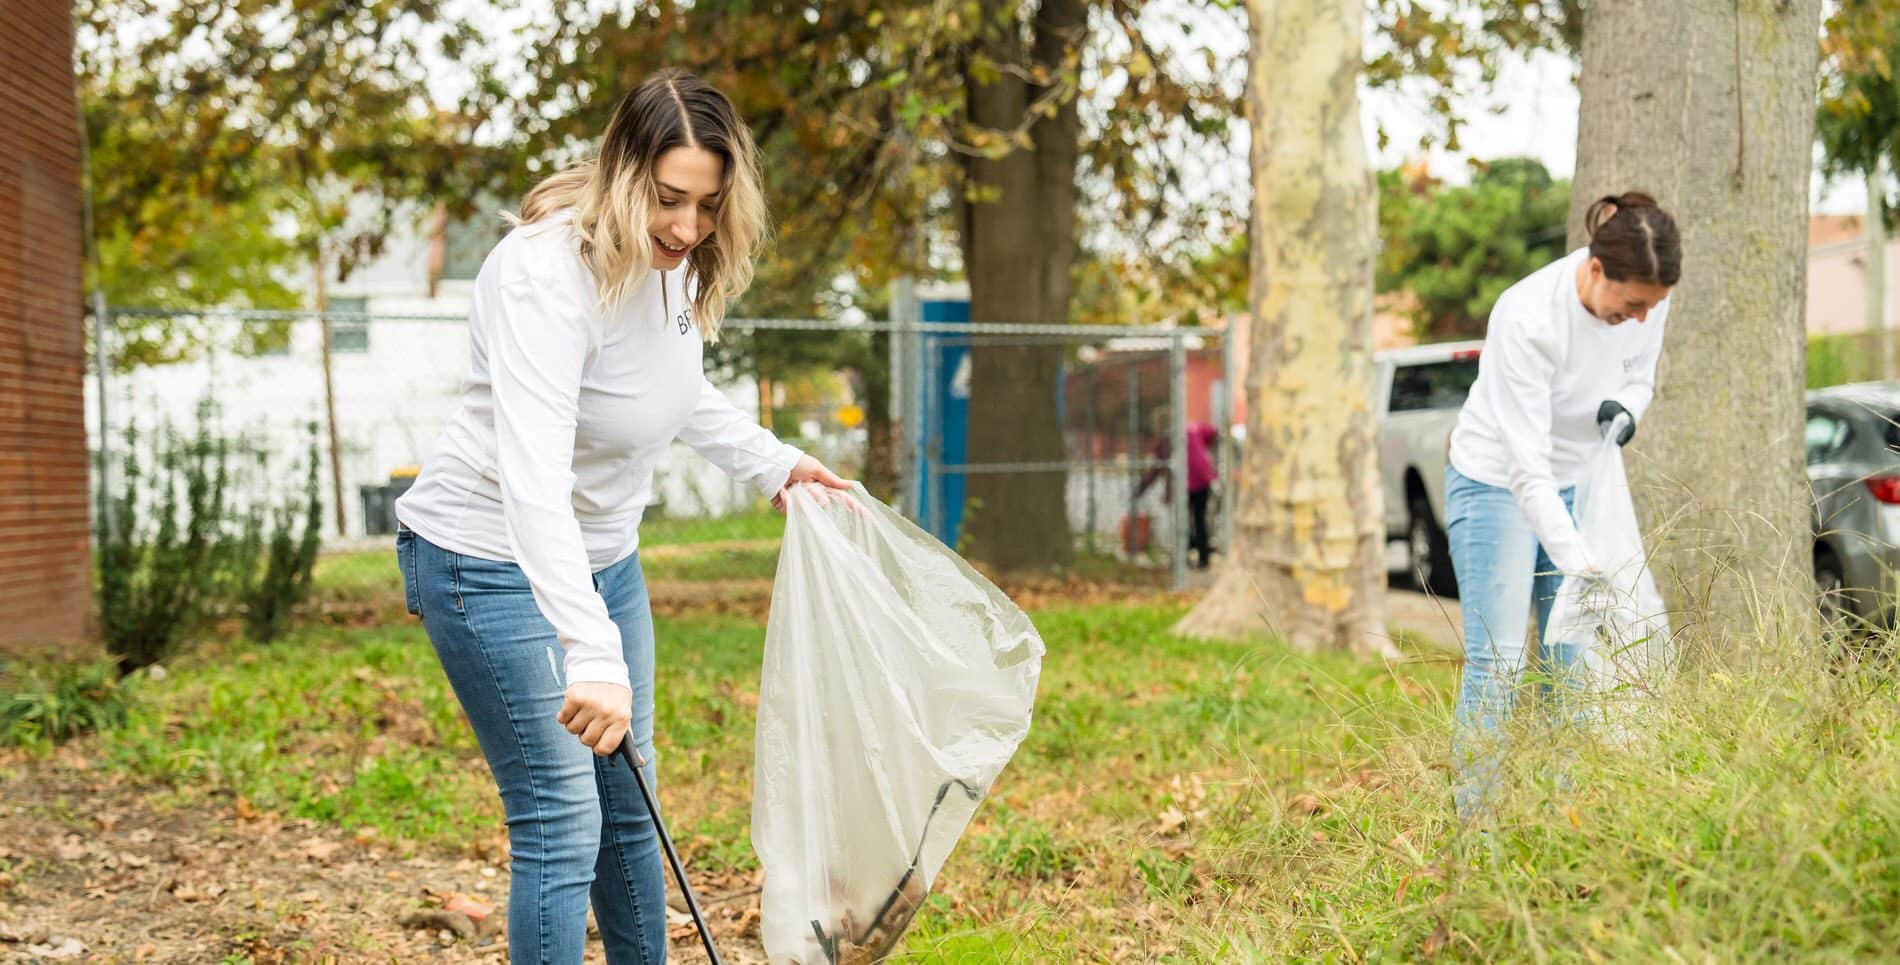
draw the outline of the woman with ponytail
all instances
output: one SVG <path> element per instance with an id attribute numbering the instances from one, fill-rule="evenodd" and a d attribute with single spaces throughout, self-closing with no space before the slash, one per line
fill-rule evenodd
<path id="1" fill-rule="evenodd" d="M 617 106 L 594 157 L 539 184 L 478 273 L 470 316 L 470 367 L 461 402 L 398 508 L 398 556 L 410 611 L 419 615 L 492 770 L 506 811 L 512 856 L 508 936 L 511 961 L 579 965 L 591 903 L 609 963 L 663 963 L 666 954 L 664 884 L 657 836 L 632 773 L 607 756 L 631 739 L 653 783 L 654 631 L 637 552 L 639 526 L 661 453 L 677 438 L 765 496 L 806 480 L 841 489 L 848 484 L 738 411 L 702 374 L 702 345 L 715 338 L 729 303 L 746 289 L 767 222 L 753 140 L 724 95 L 688 74 L 665 71 L 646 80 Z"/>
<path id="2" fill-rule="evenodd" d="M 1589 244 L 1519 281 L 1500 296 L 1491 314 L 1478 375 L 1453 431 L 1446 480 L 1447 535 L 1461 599 L 1465 661 L 1454 726 L 1455 801 L 1461 818 L 1478 818 L 1496 794 L 1502 765 L 1503 731 L 1509 721 L 1526 655 L 1530 615 L 1534 609 L 1541 641 L 1561 581 L 1602 577 L 1573 520 L 1574 492 L 1593 446 L 1607 436 L 1624 445 L 1632 438 L 1651 400 L 1672 288 L 1680 277 L 1681 245 L 1675 221 L 1647 194 L 1633 192 L 1599 199 L 1586 212 Z M 1546 653 L 1543 660 L 1555 675 L 1580 669 L 1581 653 Z"/>

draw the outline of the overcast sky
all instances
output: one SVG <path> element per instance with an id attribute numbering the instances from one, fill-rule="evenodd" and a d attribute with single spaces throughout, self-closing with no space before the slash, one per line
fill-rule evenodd
<path id="1" fill-rule="evenodd" d="M 1469 160 L 1519 156 L 1536 157 L 1558 178 L 1569 178 L 1575 167 L 1578 98 L 1569 58 L 1541 51 L 1528 59 L 1508 57 L 1494 86 L 1458 98 L 1457 107 L 1467 119 L 1458 153 L 1434 148 L 1426 156 L 1434 175 L 1455 183 L 1465 179 Z M 1213 47 L 1234 91 L 1244 70 L 1245 39 L 1243 14 L 1238 10 L 1221 11 L 1203 3 L 1157 0 L 1144 9 L 1144 26 L 1157 46 L 1183 52 L 1182 66 L 1197 65 L 1202 47 Z M 1362 115 L 1369 145 L 1376 145 L 1375 132 L 1382 126 L 1388 136 L 1387 148 L 1374 151 L 1375 164 L 1384 169 L 1416 157 L 1427 114 L 1421 100 L 1393 90 L 1364 91 Z M 554 14 L 551 2 L 498 3 L 493 0 L 448 0 L 449 12 L 489 21 L 491 43 L 503 52 L 524 47 L 524 33 L 542 30 Z M 1246 162 L 1247 136 L 1243 124 L 1236 123 L 1227 158 L 1206 158 L 1203 188 L 1243 206 L 1248 188 Z M 1858 213 L 1864 209 L 1865 193 L 1859 182 L 1823 186 L 1816 178 L 1810 197 L 1817 213 Z M 427 83 L 438 103 L 453 103 L 470 81 L 465 73 L 448 63 L 428 74 Z M 585 0 L 590 8 L 602 11 L 625 7 L 621 0 Z M 137 30 L 128 22 L 121 29 Z"/>
<path id="2" fill-rule="evenodd" d="M 1457 99 L 1457 108 L 1466 119 L 1457 153 L 1437 148 L 1424 153 L 1434 175 L 1454 183 L 1465 181 L 1470 161 L 1525 155 L 1539 159 L 1556 178 L 1570 178 L 1575 166 L 1579 97 L 1572 76 L 1576 64 L 1567 57 L 1543 50 L 1527 58 L 1507 56 L 1495 84 Z M 1146 18 L 1158 44 L 1184 51 L 1212 45 L 1234 77 L 1243 69 L 1246 40 L 1241 12 L 1211 10 L 1205 5 L 1159 0 L 1148 8 L 1156 13 Z M 1382 169 L 1402 164 L 1420 154 L 1419 139 L 1427 130 L 1425 101 L 1399 91 L 1362 89 L 1362 119 L 1369 147 L 1377 144 L 1376 132 L 1383 126 L 1388 146 L 1373 150 L 1374 162 Z M 1228 157 L 1213 165 L 1205 185 L 1243 205 L 1248 188 L 1246 164 L 1247 136 L 1244 126 L 1237 124 Z M 1865 207 L 1865 191 L 1859 182 L 1825 185 L 1815 178 L 1810 198 L 1815 213 L 1860 213 Z M 1179 24 L 1185 20 L 1197 25 L 1191 35 L 1183 35 Z"/>
<path id="3" fill-rule="evenodd" d="M 1574 66 L 1567 58 L 1544 51 L 1527 60 L 1514 58 L 1501 69 L 1497 84 L 1490 93 L 1465 99 L 1464 110 L 1471 120 L 1461 137 L 1464 153 L 1432 152 L 1429 156 L 1435 174 L 1454 177 L 1465 168 L 1466 160 L 1528 155 L 1540 159 L 1555 177 L 1566 178 L 1574 173 L 1579 99 L 1571 74 Z M 1401 162 L 1413 153 L 1409 148 L 1420 129 L 1417 108 L 1383 92 L 1369 92 L 1366 99 L 1366 113 L 1386 125 L 1393 138 L 1391 147 L 1378 158 L 1381 168 Z M 1843 214 L 1863 212 L 1865 205 L 1865 187 L 1857 181 L 1827 185 L 1817 177 L 1812 185 L 1811 202 L 1815 213 Z M 1492 114 L 1485 107 L 1502 106 L 1502 113 Z"/>

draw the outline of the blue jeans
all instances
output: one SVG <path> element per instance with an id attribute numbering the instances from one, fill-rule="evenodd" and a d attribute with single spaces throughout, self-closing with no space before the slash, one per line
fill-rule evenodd
<path id="1" fill-rule="evenodd" d="M 508 928 L 510 959 L 516 965 L 576 965 L 582 963 L 590 898 L 608 962 L 658 965 L 666 959 L 664 879 L 656 831 L 630 770 L 611 757 L 598 757 L 555 720 L 564 698 L 562 646 L 536 604 L 525 576 L 517 565 L 452 553 L 403 528 L 397 536 L 397 553 L 410 613 L 419 615 L 497 782 L 509 829 L 511 864 Z M 594 575 L 594 581 L 620 631 L 632 689 L 632 738 L 653 783 L 654 634 L 646 589 L 637 554 Z"/>
<path id="2" fill-rule="evenodd" d="M 1465 660 L 1455 715 L 1453 739 L 1454 797 L 1459 816 L 1468 819 L 1478 816 L 1497 794 L 1502 775 L 1506 728 L 1519 691 L 1519 677 L 1527 664 L 1530 615 L 1535 607 L 1538 639 L 1542 641 L 1562 579 L 1509 490 L 1474 481 L 1448 465 L 1446 472 L 1446 531 L 1461 603 Z M 1548 647 L 1540 662 L 1554 679 L 1581 680 L 1582 647 Z M 1574 511 L 1574 488 L 1561 492 L 1566 505 Z"/>

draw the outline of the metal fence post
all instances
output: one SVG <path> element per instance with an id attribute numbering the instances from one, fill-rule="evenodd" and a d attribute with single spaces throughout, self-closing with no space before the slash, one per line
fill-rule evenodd
<path id="1" fill-rule="evenodd" d="M 112 327 L 108 304 L 103 291 L 94 290 L 94 314 L 95 370 L 97 402 L 98 462 L 97 466 L 98 482 L 97 511 L 99 515 L 98 524 L 101 543 L 109 540 L 113 531 L 113 510 L 110 495 L 111 467 L 108 412 L 108 371 L 111 356 L 107 338 Z"/>
<path id="2" fill-rule="evenodd" d="M 1097 447 L 1096 430 L 1096 367 L 1090 364 L 1085 375 L 1085 417 L 1086 499 L 1085 552 L 1093 556 L 1096 552 L 1097 503 L 1096 494 L 1096 453 Z"/>
<path id="3" fill-rule="evenodd" d="M 1172 485 L 1173 557 L 1171 563 L 1172 588 L 1179 590 L 1187 585 L 1187 569 L 1189 501 L 1187 468 L 1186 353 L 1184 335 L 1173 331 L 1169 350 L 1171 407 L 1169 431 L 1172 440 L 1169 469 Z"/>
<path id="4" fill-rule="evenodd" d="M 916 474 L 916 523 L 934 535 L 939 529 L 936 515 L 941 494 L 936 482 L 930 448 L 938 418 L 935 391 L 938 345 L 920 333 L 915 346 L 917 383 L 916 423 L 919 430 L 914 443 Z"/>
<path id="5" fill-rule="evenodd" d="M 894 436 L 891 441 L 893 467 L 895 471 L 894 494 L 900 512 L 914 519 L 916 514 L 914 487 L 916 472 L 915 464 L 897 455 L 910 451 L 915 437 L 912 422 L 913 411 L 916 406 L 914 373 L 911 369 L 910 344 L 916 334 L 895 327 L 888 334 L 887 364 L 889 368 L 887 415 L 893 426 Z M 889 308 L 891 321 L 898 324 L 915 320 L 915 279 L 905 274 L 893 280 Z"/>
<path id="6" fill-rule="evenodd" d="M 1240 472 L 1239 451 L 1233 437 L 1234 418 L 1241 389 L 1237 382 L 1239 355 L 1235 348 L 1234 329 L 1237 322 L 1231 320 L 1221 334 L 1223 382 L 1226 388 L 1219 418 L 1221 433 L 1218 450 L 1220 458 L 1219 476 L 1232 483 L 1223 487 L 1221 503 L 1222 509 L 1220 548 L 1225 556 L 1232 557 Z"/>
<path id="7" fill-rule="evenodd" d="M 905 437 L 910 450 L 906 487 L 909 516 L 920 525 L 927 525 L 922 516 L 924 495 L 926 486 L 925 469 L 927 459 L 926 418 L 932 408 L 930 395 L 933 384 L 927 374 L 923 332 L 917 326 L 920 320 L 920 306 L 914 298 L 904 306 L 905 317 L 897 322 L 892 335 L 903 337 L 908 398 L 906 409 Z"/>
<path id="8" fill-rule="evenodd" d="M 1135 554 L 1135 541 L 1133 537 L 1138 531 L 1137 522 L 1137 507 L 1140 489 L 1142 453 L 1140 418 L 1140 374 L 1139 361 L 1131 361 L 1128 365 L 1128 424 L 1129 428 L 1127 462 L 1130 470 L 1129 481 L 1129 498 L 1122 522 L 1122 542 L 1125 553 L 1132 560 Z"/>

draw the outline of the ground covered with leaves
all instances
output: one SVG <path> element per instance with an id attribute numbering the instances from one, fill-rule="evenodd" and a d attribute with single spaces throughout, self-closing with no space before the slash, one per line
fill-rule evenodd
<path id="1" fill-rule="evenodd" d="M 1169 632 L 1191 601 L 1106 567 L 1008 587 L 1028 607 L 1048 646 L 1033 729 L 941 873 L 896 958 L 908 962 L 1832 961 L 1886 959 L 1900 943 L 1900 689 L 1891 640 L 1761 641 L 1749 655 L 1693 653 L 1668 689 L 1632 704 L 1625 734 L 1561 727 L 1532 697 L 1513 724 L 1510 779 L 1482 829 L 1463 828 L 1450 815 L 1448 732 L 1456 661 L 1425 639 L 1455 623 L 1455 610 L 1413 599 L 1396 664 L 1292 653 L 1269 640 L 1207 644 Z M 494 786 L 421 628 L 403 613 L 389 551 L 326 558 L 319 595 L 287 638 L 257 646 L 226 627 L 205 627 L 163 673 L 131 677 L 98 734 L 0 748 L 0 960 L 131 962 L 504 961 L 507 842 Z M 754 725 L 776 521 L 762 516 L 705 528 L 654 526 L 646 555 L 659 617 L 658 741 L 664 805 L 728 961 L 756 963 L 760 872 L 749 842 Z M 670 931 L 676 962 L 700 960 L 690 923 L 675 910 Z"/>
<path id="2" fill-rule="evenodd" d="M 129 721 L 102 735 L 0 750 L 0 959 L 110 961 L 505 961 L 506 837 L 490 777 L 421 629 L 403 613 L 389 552 L 326 557 L 319 570 L 321 592 L 289 639 L 258 647 L 213 626 L 161 673 L 128 682 Z M 1209 645 L 1168 633 L 1189 602 L 1146 578 L 1083 573 L 1014 584 L 1049 644 L 1034 729 L 941 874 L 899 957 L 909 961 L 1232 961 L 1246 946 L 1237 925 L 1296 907 L 1283 873 L 1262 873 L 1260 835 L 1307 827 L 1301 849 L 1326 840 L 1318 825 L 1352 802 L 1402 794 L 1377 746 L 1399 720 L 1426 740 L 1442 718 L 1454 664 L 1428 647 L 1398 666 L 1292 654 L 1267 642 Z M 764 519 L 745 530 L 670 533 L 647 550 L 660 642 L 659 733 L 664 803 L 728 961 L 758 961 L 758 867 L 749 842 L 753 724 L 775 534 Z M 701 958 L 690 922 L 675 911 L 671 931 L 676 962 Z M 1426 771 L 1422 799 L 1442 798 L 1443 776 Z"/>

